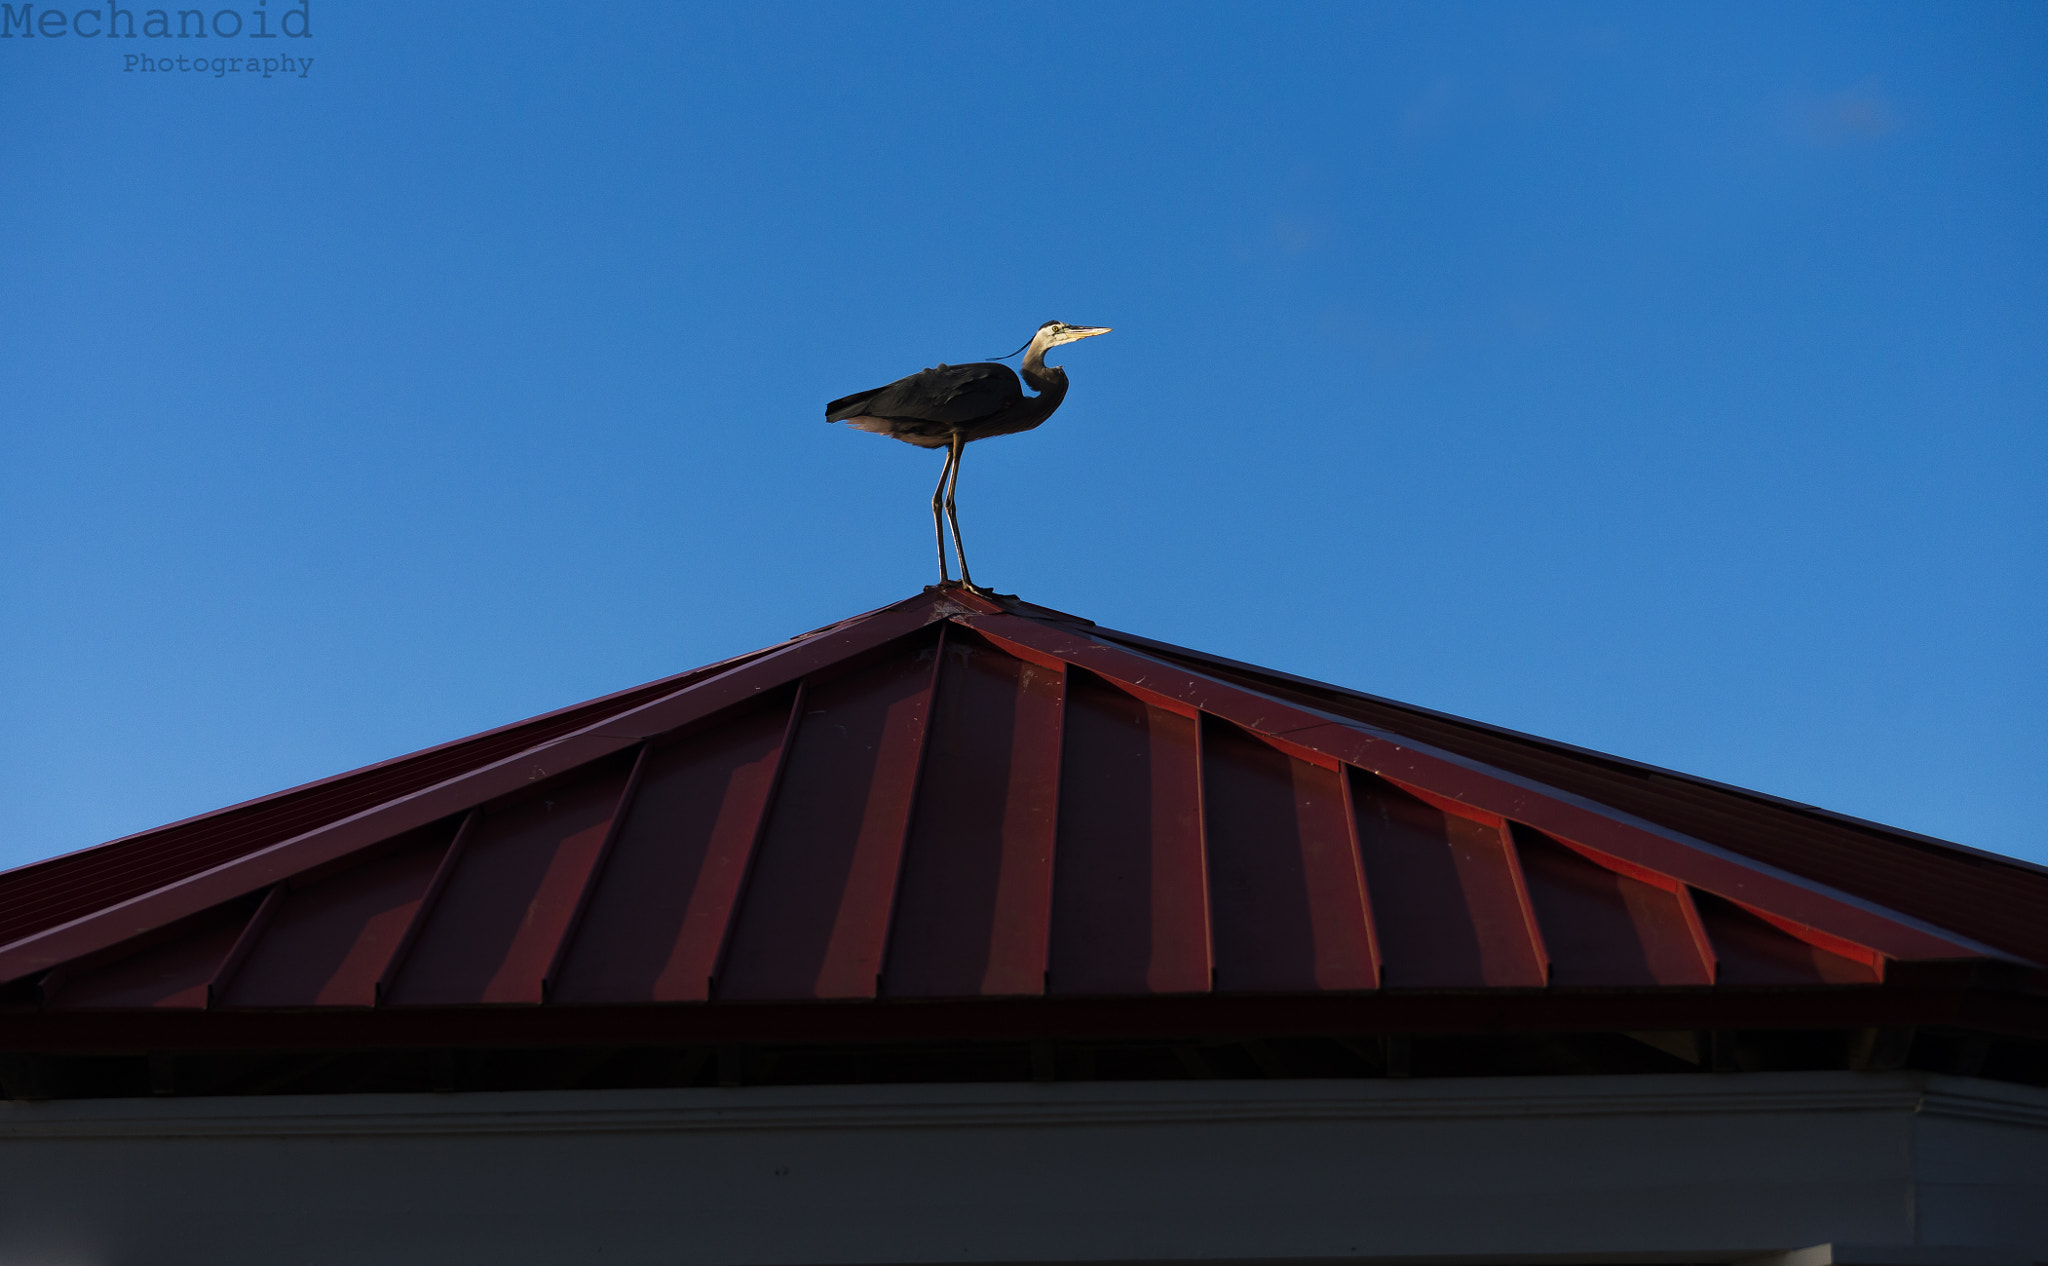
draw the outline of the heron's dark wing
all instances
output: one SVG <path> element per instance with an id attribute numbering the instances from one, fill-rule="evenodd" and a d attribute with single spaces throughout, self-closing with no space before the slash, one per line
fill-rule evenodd
<path id="1" fill-rule="evenodd" d="M 831 402 L 826 408 L 826 421 L 840 421 L 860 416 L 912 419 L 950 425 L 962 424 L 993 414 L 1023 399 L 1021 385 L 1014 371 L 1000 363 L 978 363 L 957 366 L 941 365 L 904 378 L 886 386 Z"/>

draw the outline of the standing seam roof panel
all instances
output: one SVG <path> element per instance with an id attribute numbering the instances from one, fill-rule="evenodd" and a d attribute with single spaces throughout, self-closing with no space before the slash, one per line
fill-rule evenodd
<path id="1" fill-rule="evenodd" d="M 560 741 L 436 787 L 426 826 L 354 830 L 350 845 L 290 846 L 204 881 L 215 903 L 111 905 L 61 935 L 86 948 L 41 977 L 42 1006 L 55 1010 L 233 1011 L 1007 998 L 1313 994 L 1450 990 L 1677 990 L 1879 986 L 1898 947 L 1968 961 L 1967 944 L 1767 869 L 1529 783 L 1217 681 L 970 597 L 942 592 L 762 654 L 686 689 L 625 693 L 640 702 Z M 1523 817 L 1595 829 L 1595 847 Z M 364 822 L 423 820 L 420 807 Z"/>

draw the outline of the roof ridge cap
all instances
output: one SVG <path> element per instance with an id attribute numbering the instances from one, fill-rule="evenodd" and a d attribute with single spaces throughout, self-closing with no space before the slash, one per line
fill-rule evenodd
<path id="1" fill-rule="evenodd" d="M 481 740 L 508 735 L 512 732 L 673 682 L 675 687 L 621 710 L 626 712 L 697 684 L 798 641 L 824 635 L 870 617 L 913 604 L 925 595 L 918 595 L 836 621 L 786 639 L 629 686 L 348 769 L 74 849 L 0 869 L 0 883 L 116 846 L 139 844 L 147 839 L 214 819 L 258 808 L 321 789 L 334 787 Z M 306 828 L 311 830 L 350 816 L 344 814 Z M 531 750 L 548 740 L 538 740 L 519 751 Z M 449 778 L 460 776 L 460 770 L 449 773 Z M 594 717 L 591 725 L 604 718 Z"/>
<path id="2" fill-rule="evenodd" d="M 1633 772 L 1665 778 L 1734 795 L 1790 811 L 1897 838 L 1909 843 L 1962 854 L 1969 858 L 2004 865 L 2048 877 L 2048 865 L 2003 854 L 1797 800 L 1497 724 L 1183 646 L 1140 635 L 1097 626 L 1093 634 L 1142 653 L 1175 655 L 1301 686 L 1311 687 L 1471 728 L 1514 741 L 1608 764 Z"/>
<path id="3" fill-rule="evenodd" d="M 915 609 L 896 604 L 835 625 L 842 634 L 869 622 L 878 626 L 843 648 L 831 648 L 823 662 L 805 664 L 812 636 L 771 647 L 742 663 L 629 708 L 380 803 L 319 824 L 134 894 L 127 899 L 0 943 L 0 982 L 16 979 L 67 958 L 115 944 L 135 934 L 132 918 L 108 936 L 95 937 L 90 925 L 108 923 L 116 913 L 152 905 L 172 911 L 148 916 L 156 928 L 287 877 L 296 869 L 325 864 L 375 842 L 354 837 L 375 825 L 389 833 L 414 829 L 518 789 L 522 785 L 558 775 L 788 685 L 792 681 L 905 636 L 944 617 L 933 613 L 914 623 Z M 739 687 L 734 675 L 759 673 L 787 655 L 800 666 L 787 677 L 756 684 L 737 697 L 709 700 L 696 715 L 662 716 L 653 710 L 720 683 Z M 87 949 L 70 949 L 52 959 L 52 947 L 74 940 L 91 943 Z M 650 718 L 623 731 L 612 729 L 632 717 Z M 539 753 L 552 754 L 545 765 L 532 763 Z M 247 868 L 243 878 L 233 878 L 234 871 Z"/>
<path id="4" fill-rule="evenodd" d="M 1307 704 L 1275 701 L 1304 715 L 1323 719 L 1320 725 L 1274 730 L 1246 724 L 1203 703 L 1180 703 L 1256 733 L 1322 752 L 1327 756 L 1399 783 L 1401 775 L 1380 772 L 1304 737 L 1304 732 L 1332 725 L 1442 764 L 1453 766 L 1591 818 L 1679 848 L 1778 885 L 1813 894 L 1837 905 L 1984 958 L 2023 964 L 2039 970 L 2043 965 L 1935 922 L 1723 846 L 1581 794 L 1399 732 Z M 1626 849 L 1615 849 L 1611 840 L 1583 838 L 1575 831 L 1558 831 L 1526 816 L 1472 803 L 1471 808 L 1511 819 L 1663 873 L 1692 886 L 1748 905 L 1742 898 L 1718 891 L 1717 886 L 1629 856 Z M 1108 651 L 1193 675 L 1193 679 L 1262 699 L 1270 697 L 1088 631 L 1070 630 Z M 1120 676 L 1054 651 L 1044 651 L 1114 680 Z M 1413 784 L 1444 795 L 1444 791 L 1410 775 Z M 1137 688 L 1164 694 L 1163 688 L 1140 680 Z M 1003 633 L 976 623 L 977 630 L 1000 637 Z M 1912 959 L 1918 956 L 1881 951 L 1889 957 Z M 1845 937 L 1865 944 L 1858 935 Z"/>
<path id="5" fill-rule="evenodd" d="M 685 678 L 707 678 L 778 649 L 771 645 L 563 706 L 393 756 L 113 838 L 0 870 L 0 883 L 38 869 L 76 859 L 100 850 L 130 844 L 212 819 L 254 809 L 312 791 L 339 786 L 351 780 L 388 770 L 474 742 L 507 735 L 524 727 L 558 719 L 567 714 L 674 682 L 673 688 L 653 697 L 660 698 L 700 683 Z M 537 740 L 524 751 L 547 740 Z"/>

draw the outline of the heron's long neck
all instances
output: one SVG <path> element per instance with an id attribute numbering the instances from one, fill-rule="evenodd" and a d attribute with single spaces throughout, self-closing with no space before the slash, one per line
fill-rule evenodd
<path id="1" fill-rule="evenodd" d="M 1037 391 L 1038 395 L 1020 400 L 986 428 L 988 434 L 1004 434 L 1031 429 L 1046 420 L 1059 406 L 1068 390 L 1068 377 L 1059 366 L 1046 366 L 1043 361 L 1044 349 L 1032 347 L 1021 366 L 1021 376 L 1026 384 Z"/>
<path id="2" fill-rule="evenodd" d="M 1055 404 L 1067 389 L 1067 377 L 1060 367 L 1047 367 L 1044 362 L 1045 349 L 1034 345 L 1027 354 L 1021 365 L 1021 378 L 1042 396 L 1051 395 Z"/>
<path id="3" fill-rule="evenodd" d="M 1022 362 L 1020 375 L 1026 383 L 1038 392 L 1036 398 L 1024 401 L 1022 406 L 1034 416 L 1034 423 L 1048 417 L 1059 405 L 1068 389 L 1068 378 L 1063 369 L 1057 366 L 1048 367 L 1044 363 L 1044 349 L 1034 347 Z"/>

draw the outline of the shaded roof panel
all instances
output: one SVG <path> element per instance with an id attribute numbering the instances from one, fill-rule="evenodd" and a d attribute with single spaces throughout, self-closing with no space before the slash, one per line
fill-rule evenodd
<path id="1" fill-rule="evenodd" d="M 2034 960 L 1962 918 L 1935 920 L 1801 870 L 1793 840 L 1808 816 L 1743 792 L 1715 790 L 1769 829 L 1690 835 L 1673 824 L 1702 816 L 1700 783 L 1668 799 L 1606 794 L 1615 761 L 1098 630 L 1072 617 L 947 587 L 733 661 L 0 877 L 0 980 L 35 986 L 38 1008 L 55 1013 L 349 1011 L 388 1015 L 493 1005 L 557 1010 L 662 1005 L 1359 997 L 1467 990 L 1477 997 L 1596 989 L 1675 998 L 1710 988 L 1885 990 L 1899 967 L 1991 968 L 2038 981 Z M 1949 866 L 1941 892 L 1998 888 L 1981 855 L 1902 844 Z"/>

